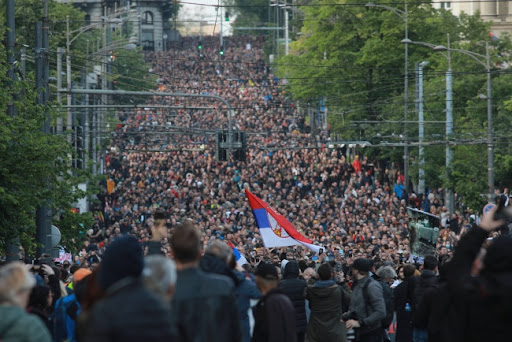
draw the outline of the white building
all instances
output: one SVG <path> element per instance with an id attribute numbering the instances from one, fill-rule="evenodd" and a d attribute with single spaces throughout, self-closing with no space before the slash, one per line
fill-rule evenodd
<path id="1" fill-rule="evenodd" d="M 451 11 L 454 15 L 458 16 L 463 12 L 472 15 L 479 11 L 482 18 L 487 21 L 492 21 L 492 25 L 491 30 L 495 36 L 499 37 L 501 33 L 506 32 L 512 34 L 512 5 L 511 1 L 502 1 L 492 0 L 480 1 L 476 0 L 460 1 L 442 1 L 434 0 L 433 4 L 435 8 L 443 8 Z"/>
<path id="2" fill-rule="evenodd" d="M 81 9 L 87 13 L 86 18 L 86 25 L 90 23 L 101 22 L 106 12 L 107 17 L 123 12 L 119 17 L 130 23 L 131 35 L 131 40 L 143 46 L 144 50 L 155 51 L 160 51 L 166 48 L 171 38 L 177 36 L 171 32 L 169 20 L 172 15 L 174 0 L 143 0 L 139 1 L 117 0 L 55 0 L 64 3 L 72 2 L 76 7 Z"/>

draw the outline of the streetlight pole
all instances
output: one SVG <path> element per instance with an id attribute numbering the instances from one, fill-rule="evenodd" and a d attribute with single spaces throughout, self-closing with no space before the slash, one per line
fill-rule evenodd
<path id="1" fill-rule="evenodd" d="M 485 67 L 487 75 L 487 94 L 486 98 L 487 102 L 487 120 L 488 124 L 487 129 L 488 164 L 487 166 L 488 170 L 488 201 L 492 202 L 494 191 L 494 147 L 493 124 L 492 101 L 492 88 L 491 69 L 489 49 L 489 45 L 486 41 L 486 51 L 485 55 L 462 49 L 454 49 L 443 46 L 436 46 L 433 50 L 440 51 L 445 51 L 449 52 L 452 51 L 459 52 L 468 56 L 469 56 Z"/>
<path id="2" fill-rule="evenodd" d="M 411 41 L 408 36 L 408 13 L 407 0 L 404 0 L 404 11 L 396 8 L 383 5 L 378 5 L 372 2 L 367 3 L 365 6 L 369 8 L 374 7 L 379 8 L 383 8 L 391 11 L 400 17 L 404 21 L 405 25 L 405 37 L 402 41 L 405 45 L 405 55 L 404 78 L 404 130 L 403 134 L 404 138 L 404 157 L 403 155 L 404 163 L 404 186 L 406 191 L 409 192 L 409 158 L 408 135 L 407 129 L 408 111 L 408 45 Z"/>
<path id="3" fill-rule="evenodd" d="M 454 196 L 450 180 L 453 157 L 453 151 L 449 143 L 450 140 L 453 139 L 453 128 L 454 124 L 453 119 L 453 89 L 452 84 L 453 84 L 451 64 L 450 43 L 450 37 L 447 33 L 447 42 L 448 48 L 447 53 L 445 56 L 448 61 L 448 69 L 446 73 L 446 138 L 447 140 L 445 156 L 445 166 L 447 174 L 447 185 L 445 197 L 445 203 L 451 216 L 454 212 Z"/>
<path id="4" fill-rule="evenodd" d="M 453 138 L 453 96 L 451 60 L 450 47 L 450 41 L 449 34 L 447 34 L 447 38 L 448 48 L 430 43 L 411 41 L 410 43 L 428 47 L 442 54 L 448 60 L 448 68 L 446 74 L 446 127 L 446 154 L 445 159 L 446 175 L 447 179 L 451 176 L 451 168 L 453 157 L 453 150 L 451 149 L 449 140 Z M 445 204 L 448 209 L 450 214 L 453 214 L 454 210 L 454 204 L 453 191 L 449 182 L 445 194 Z M 447 51 L 446 55 L 443 51 Z"/>
<path id="5" fill-rule="evenodd" d="M 423 68 L 430 63 L 428 61 L 424 61 L 419 64 L 418 71 L 418 91 L 419 95 L 418 104 L 419 135 L 419 144 L 420 142 L 419 151 L 419 160 L 420 164 L 419 173 L 419 180 L 418 193 L 424 193 L 425 187 L 424 162 L 425 164 L 424 153 L 424 148 L 422 144 L 424 140 L 424 118 L 423 103 L 424 99 L 423 92 Z"/>
<path id="6" fill-rule="evenodd" d="M 490 65 L 490 59 L 488 42 L 486 42 L 486 61 L 487 83 L 487 109 L 488 131 L 488 177 L 489 197 L 488 199 L 490 203 L 494 195 L 494 153 L 493 130 L 493 124 L 492 101 L 492 85 Z"/>

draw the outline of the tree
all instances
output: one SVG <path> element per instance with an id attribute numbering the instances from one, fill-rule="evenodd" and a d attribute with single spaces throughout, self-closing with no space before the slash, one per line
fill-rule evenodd
<path id="1" fill-rule="evenodd" d="M 304 103 L 316 104 L 324 96 L 329 109 L 331 129 L 345 139 L 362 138 L 376 144 L 383 142 L 402 143 L 404 130 L 404 46 L 401 42 L 404 38 L 404 21 L 392 11 L 379 8 L 365 9 L 365 1 L 350 2 L 350 7 L 344 0 L 328 4 L 319 0 L 299 9 L 305 14 L 301 37 L 291 44 L 291 54 L 280 59 L 278 74 L 287 80 L 289 94 Z M 455 160 L 449 178 L 445 175 L 445 75 L 447 60 L 442 55 L 420 45 L 409 44 L 409 95 L 408 122 L 417 120 L 415 109 L 414 63 L 428 60 L 430 64 L 425 71 L 425 120 L 439 122 L 425 124 L 425 141 L 430 145 L 425 147 L 427 186 L 435 187 L 451 185 L 479 211 L 478 204 L 486 200 L 479 195 L 486 192 L 485 168 L 487 156 L 482 147 L 485 142 L 487 117 L 484 101 L 479 99 L 479 94 L 485 94 L 486 73 L 482 65 L 465 55 L 455 52 L 451 53 L 453 76 L 453 102 L 455 126 L 454 142 L 464 145 L 455 147 Z M 483 21 L 478 14 L 454 16 L 448 11 L 434 9 L 431 5 L 418 1 L 408 2 L 409 24 L 409 37 L 412 41 L 446 45 L 446 33 L 450 35 L 451 47 L 485 54 L 485 41 L 490 42 L 493 66 L 506 60 L 511 48 L 510 39 L 503 35 L 497 42 L 489 37 L 490 24 Z M 502 150 L 509 152 L 510 146 L 503 136 L 511 129 L 509 111 L 503 101 L 510 99 L 509 75 L 497 69 L 493 73 L 493 97 L 495 122 L 501 123 L 496 128 L 497 139 L 496 159 L 501 160 Z M 388 158 L 402 165 L 402 149 L 385 147 L 370 149 L 377 156 Z M 408 123 L 406 127 L 410 141 L 418 142 L 418 124 Z M 412 164 L 411 176 L 417 180 L 418 159 L 416 147 L 411 147 Z M 496 163 L 497 184 L 502 184 L 504 173 Z M 481 180 L 471 181 L 477 173 L 479 169 Z M 396 2 L 388 5 L 403 10 Z"/>
<path id="2" fill-rule="evenodd" d="M 26 81 L 17 81 L 9 88 L 5 87 L 0 95 L 0 251 L 7 242 L 18 236 L 28 253 L 35 248 L 35 224 L 36 208 L 50 202 L 54 213 L 69 210 L 78 199 L 88 195 L 78 189 L 78 185 L 88 180 L 94 181 L 88 172 L 76 169 L 71 175 L 68 165 L 69 155 L 73 155 L 74 151 L 63 136 L 44 134 L 41 129 L 45 118 L 45 111 L 49 112 L 53 119 L 57 116 L 55 109 L 36 104 L 36 89 L 34 89 L 34 73 L 29 71 L 26 76 Z M 16 3 L 17 35 L 17 59 L 22 44 L 28 43 L 29 47 L 33 47 L 33 38 L 34 24 L 42 14 L 41 2 L 28 0 Z M 80 17 L 80 13 L 71 6 L 50 2 L 50 13 Z M 6 84 L 7 64 L 0 63 L 0 84 Z M 62 242 L 64 244 L 72 239 L 69 229 L 65 225 L 60 227 L 64 238 Z M 17 115 L 11 117 L 6 114 L 7 105 L 13 102 L 17 110 Z M 52 35 L 50 41 L 50 50 L 55 46 L 60 46 L 60 41 Z M 0 45 L 0 60 L 6 60 L 6 47 Z M 5 26 L 0 26 L 0 35 L 5 36 Z M 1 15 L 5 16 L 5 6 L 2 2 L 3 11 Z M 29 56 L 33 53 L 27 48 Z"/>
<path id="3" fill-rule="evenodd" d="M 269 0 L 225 0 L 224 4 L 231 7 L 227 7 L 223 10 L 230 12 L 230 16 L 236 15 L 233 25 L 234 27 L 245 26 L 264 26 L 269 20 Z"/>

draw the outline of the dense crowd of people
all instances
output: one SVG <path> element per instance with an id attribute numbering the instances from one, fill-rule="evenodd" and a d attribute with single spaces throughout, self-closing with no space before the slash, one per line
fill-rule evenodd
<path id="1" fill-rule="evenodd" d="M 285 96 L 285 80 L 278 79 L 264 60 L 262 37 L 226 37 L 224 57 L 218 53 L 218 41 L 213 37 L 202 37 L 203 49 L 197 50 L 198 38 L 185 38 L 168 51 L 148 53 L 146 58 L 159 78 L 158 91 L 221 96 L 233 106 L 233 128 L 248 132 L 246 160 L 218 161 L 215 156 L 215 131 L 228 128 L 227 107 L 204 97 L 154 97 L 147 105 L 171 105 L 171 110 L 144 108 L 119 113 L 120 123 L 114 131 L 106 161 L 106 181 L 95 216 L 96 221 L 80 251 L 72 261 L 57 266 L 47 257 L 27 267 L 14 262 L 0 268 L 0 340 L 69 341 L 370 341 L 469 341 L 486 340 L 490 333 L 495 341 L 507 341 L 504 328 L 511 317 L 509 292 L 512 260 L 509 237 L 495 235 L 493 243 L 484 239 L 502 223 L 485 216 L 478 227 L 476 217 L 459 210 L 451 216 L 443 203 L 442 189 L 423 194 L 405 191 L 403 175 L 395 164 L 358 155 L 352 150 L 327 148 L 328 135 L 313 136 L 299 108 Z M 318 254 L 301 246 L 266 249 L 244 192 L 247 188 L 290 221 L 296 230 L 322 248 Z M 439 217 L 439 234 L 428 255 L 418 259 L 411 250 L 408 206 Z M 248 260 L 244 265 L 238 264 L 228 241 Z M 396 327 L 396 334 L 388 335 L 389 326 Z M 501 316 L 489 323 L 495 311 Z M 481 247 L 490 244 L 486 254 Z"/>
<path id="2" fill-rule="evenodd" d="M 407 206 L 423 209 L 443 218 L 444 228 L 437 247 L 445 246 L 451 252 L 462 229 L 469 226 L 469 217 L 463 212 L 450 217 L 447 208 L 442 205 L 442 193 L 408 194 L 403 185 L 404 177 L 392 163 L 370 160 L 339 149 L 322 148 L 319 139 L 311 136 L 296 106 L 285 97 L 282 80 L 278 79 L 264 61 L 262 39 L 249 37 L 227 39 L 225 55 L 221 58 L 216 49 L 217 41 L 213 38 L 203 37 L 203 50 L 197 51 L 197 38 L 184 38 L 179 47 L 170 51 L 149 53 L 147 57 L 159 79 L 161 91 L 223 96 L 234 107 L 233 126 L 249 132 L 247 161 L 218 162 L 215 157 L 215 129 L 227 129 L 227 111 L 221 104 L 205 98 L 154 98 L 150 103 L 186 107 L 170 113 L 143 109 L 122 113 L 120 124 L 111 142 L 111 151 L 107 157 L 109 185 L 104 201 L 105 222 L 95 227 L 93 234 L 97 243 L 104 247 L 119 233 L 131 231 L 146 244 L 150 239 L 151 213 L 157 206 L 167 211 L 168 233 L 184 218 L 192 219 L 204 233 L 203 244 L 216 239 L 230 240 L 253 264 L 271 259 L 270 250 L 264 249 L 243 190 L 249 189 L 290 220 L 298 231 L 317 243 L 328 247 L 323 258 L 341 257 L 345 251 L 352 251 L 353 257 L 374 255 L 398 263 L 409 258 Z M 297 257 L 313 257 L 299 248 L 292 251 Z M 162 247 L 165 254 L 170 251 L 167 239 Z M 300 149 L 314 146 L 320 148 Z"/>

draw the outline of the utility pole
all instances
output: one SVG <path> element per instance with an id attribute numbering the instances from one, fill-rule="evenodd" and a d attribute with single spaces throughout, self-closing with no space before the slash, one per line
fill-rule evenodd
<path id="1" fill-rule="evenodd" d="M 419 64 L 418 71 L 418 99 L 419 133 L 419 140 L 420 144 L 419 149 L 419 160 L 420 164 L 419 173 L 419 186 L 418 193 L 425 193 L 425 179 L 424 166 L 425 162 L 424 155 L 424 148 L 422 144 L 424 140 L 424 123 L 423 100 L 423 68 L 430 62 L 424 61 Z"/>
<path id="2" fill-rule="evenodd" d="M 446 140 L 449 141 L 453 138 L 453 103 L 452 99 L 453 95 L 452 84 L 451 54 L 450 49 L 450 38 L 448 33 L 447 36 L 447 51 L 448 69 L 446 73 Z M 445 203 L 451 216 L 454 212 L 454 197 L 453 192 L 451 188 L 451 183 L 449 179 L 451 175 L 451 166 L 453 158 L 453 152 L 451 148 L 449 143 L 447 143 L 446 148 L 446 159 L 445 163 L 447 179 L 448 183 L 446 187 L 446 192 Z"/>
<path id="3" fill-rule="evenodd" d="M 487 105 L 488 135 L 487 139 L 488 147 L 488 178 L 489 198 L 489 202 L 492 202 L 494 194 L 494 145 L 493 124 L 492 101 L 492 88 L 491 67 L 490 62 L 489 45 L 486 41 L 486 53 L 485 58 L 486 62 L 487 82 Z"/>
<path id="4" fill-rule="evenodd" d="M 404 81 L 404 182 L 405 182 L 404 186 L 407 193 L 409 194 L 409 159 L 408 136 L 407 124 L 408 116 L 408 40 L 409 42 L 408 33 L 408 17 L 407 0 L 405 0 L 404 23 L 405 21 L 405 58 Z"/>
<path id="5" fill-rule="evenodd" d="M 6 7 L 6 18 L 7 22 L 6 39 L 7 61 L 8 69 L 7 87 L 12 93 L 14 89 L 14 84 L 17 80 L 15 68 L 15 24 L 15 4 L 14 0 L 7 0 Z M 18 261 L 19 247 L 19 234 L 16 234 L 16 236 L 10 240 L 6 242 L 6 253 L 7 261 Z M 13 94 L 7 105 L 7 115 L 12 118 L 16 116 L 17 113 L 14 101 L 15 99 Z"/>
<path id="6" fill-rule="evenodd" d="M 27 60 L 26 49 L 24 48 L 22 49 L 21 50 L 21 69 L 22 79 L 25 80 L 26 76 L 26 58 Z"/>
<path id="7" fill-rule="evenodd" d="M 37 22 L 35 26 L 36 32 L 35 31 L 36 41 L 36 78 L 37 100 L 38 105 L 44 105 L 45 101 L 43 71 L 44 67 L 44 52 L 42 28 L 42 22 Z M 47 223 L 48 208 L 43 204 L 37 208 L 36 215 L 36 240 L 37 244 L 36 251 L 36 257 L 39 257 L 47 251 Z M 44 131 L 46 128 L 46 117 L 45 122 L 42 127 Z"/>
<path id="8" fill-rule="evenodd" d="M 222 6 L 220 6 L 220 46 L 223 46 L 223 15 Z"/>
<path id="9" fill-rule="evenodd" d="M 88 165 L 89 159 L 89 131 L 90 109 L 85 107 L 84 118 L 84 144 L 83 164 L 86 169 L 89 169 Z M 85 88 L 89 90 L 89 40 L 87 40 L 86 51 L 86 67 L 85 71 L 86 75 Z M 86 105 L 89 105 L 89 94 L 85 94 L 85 101 Z"/>
<path id="10" fill-rule="evenodd" d="M 71 106 L 71 93 L 70 91 L 72 87 L 71 80 L 71 64 L 70 47 L 71 43 L 70 38 L 69 16 L 66 17 L 67 33 L 67 38 L 66 69 L 67 67 L 66 74 L 66 87 L 68 91 L 67 94 L 67 106 Z M 72 108 L 68 107 L 66 115 L 66 130 L 68 131 L 67 136 L 67 141 L 70 145 L 72 141 L 72 135 L 69 133 L 72 129 L 72 116 L 71 109 Z"/>
<path id="11" fill-rule="evenodd" d="M 58 49 L 57 47 L 57 89 L 62 89 L 62 63 L 63 49 L 59 47 Z M 63 130 L 63 120 L 61 114 L 59 113 L 58 117 L 57 115 L 56 128 L 57 134 L 62 134 Z M 57 91 L 57 102 L 60 106 L 62 103 L 62 95 L 60 91 Z"/>
<path id="12" fill-rule="evenodd" d="M 285 28 L 285 56 L 288 56 L 289 52 L 289 24 L 288 11 L 285 6 L 284 13 L 285 19 L 284 17 L 285 24 L 284 22 Z"/>

